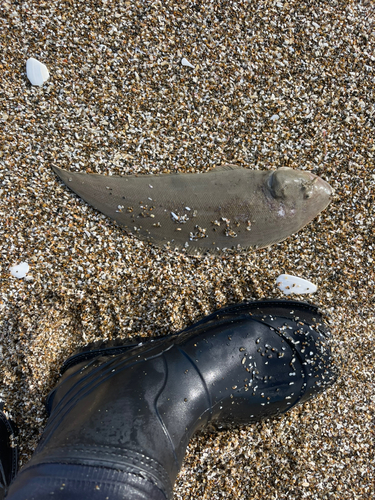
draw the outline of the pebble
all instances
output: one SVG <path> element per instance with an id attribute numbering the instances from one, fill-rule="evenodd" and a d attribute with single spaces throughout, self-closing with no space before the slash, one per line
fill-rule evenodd
<path id="1" fill-rule="evenodd" d="M 44 64 L 37 60 L 33 58 L 29 58 L 26 63 L 27 76 L 29 80 L 32 85 L 41 86 L 48 80 L 49 76 L 49 72 L 47 68 Z"/>
<path id="2" fill-rule="evenodd" d="M 317 292 L 317 286 L 305 279 L 298 277 L 286 274 L 281 274 L 276 280 L 277 285 L 284 294 L 287 295 L 294 293 L 295 294 L 311 294 Z"/>
<path id="3" fill-rule="evenodd" d="M 20 278 L 24 278 L 27 274 L 29 270 L 29 265 L 25 262 L 21 262 L 20 264 L 10 267 L 10 274 L 15 277 Z"/>
<path id="4" fill-rule="evenodd" d="M 8 411 L 18 424 L 21 465 L 27 463 L 48 419 L 42 402 L 58 379 L 59 367 L 78 345 L 105 338 L 159 335 L 175 332 L 220 307 L 233 302 L 271 297 L 286 298 L 274 284 L 281 273 L 312 277 L 318 288 L 313 298 L 329 318 L 334 354 L 342 373 L 336 385 L 322 396 L 283 416 L 238 429 L 201 433 L 192 439 L 174 490 L 176 499 L 259 499 L 366 500 L 374 496 L 375 367 L 374 362 L 374 188 L 375 16 L 372 2 L 243 1 L 219 2 L 157 0 L 67 2 L 63 0 L 13 2 L 6 0 L 0 6 L 1 79 L 0 108 L 0 332 L 0 390 Z M 281 243 L 257 252 L 199 259 L 176 254 L 173 249 L 155 249 L 130 236 L 68 191 L 52 172 L 51 165 L 77 171 L 114 175 L 136 173 L 153 175 L 163 172 L 203 172 L 227 163 L 265 170 L 285 166 L 305 169 L 324 178 L 336 191 L 331 205 L 302 230 Z M 42 87 L 31 86 L 24 74 L 25 61 L 32 56 L 44 62 L 52 74 Z M 12 264 L 32 261 L 33 280 L 15 279 L 8 273 Z M 181 67 L 181 59 L 199 61 L 192 73 Z"/>
<path id="5" fill-rule="evenodd" d="M 182 58 L 181 63 L 184 66 L 191 67 L 189 68 L 194 68 L 194 67 L 186 58 Z"/>

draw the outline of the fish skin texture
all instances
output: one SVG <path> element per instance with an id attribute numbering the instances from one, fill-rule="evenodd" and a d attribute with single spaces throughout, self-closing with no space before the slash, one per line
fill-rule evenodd
<path id="1" fill-rule="evenodd" d="M 203 173 L 109 176 L 71 172 L 53 166 L 54 171 L 63 182 L 82 199 L 104 214 L 113 219 L 129 233 L 142 240 L 161 247 L 166 245 L 192 255 L 215 254 L 232 249 L 240 252 L 252 249 L 263 248 L 283 240 L 306 225 L 330 203 L 332 190 L 328 183 L 309 172 L 283 167 L 275 171 L 260 171 L 229 165 Z"/>

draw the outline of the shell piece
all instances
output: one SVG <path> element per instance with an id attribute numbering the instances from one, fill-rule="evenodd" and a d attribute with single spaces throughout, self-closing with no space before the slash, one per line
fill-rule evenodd
<path id="1" fill-rule="evenodd" d="M 25 262 L 21 262 L 19 265 L 13 266 L 10 268 L 10 272 L 12 276 L 19 278 L 24 278 L 27 274 L 29 270 L 29 265 Z"/>
<path id="2" fill-rule="evenodd" d="M 182 58 L 181 63 L 184 66 L 191 67 L 189 68 L 194 68 L 194 67 L 186 58 Z"/>
<path id="3" fill-rule="evenodd" d="M 44 64 L 33 58 L 29 58 L 26 63 L 26 68 L 27 76 L 29 80 L 32 85 L 41 86 L 47 81 L 49 77 L 49 73 L 47 68 Z"/>
<path id="4" fill-rule="evenodd" d="M 278 287 L 282 290 L 285 295 L 288 295 L 292 293 L 299 294 L 311 294 L 316 292 L 317 286 L 305 279 L 298 277 L 286 274 L 281 274 L 277 279 L 277 283 Z"/>
<path id="5" fill-rule="evenodd" d="M 311 173 L 284 167 L 274 171 L 260 171 L 229 165 L 203 173 L 109 176 L 71 172 L 53 166 L 54 171 L 67 186 L 95 208 L 113 219 L 127 231 L 140 239 L 159 246 L 167 245 L 184 251 L 190 254 L 219 253 L 223 250 L 245 251 L 251 248 L 262 248 L 281 241 L 303 227 L 329 204 L 332 190 L 325 181 Z M 150 201 L 150 180 L 153 187 Z"/>

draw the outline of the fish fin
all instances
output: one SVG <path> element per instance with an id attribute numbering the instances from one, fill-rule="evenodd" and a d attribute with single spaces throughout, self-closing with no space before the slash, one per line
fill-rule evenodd
<path id="1" fill-rule="evenodd" d="M 183 254 L 194 257 L 217 256 L 228 256 L 234 254 L 238 255 L 248 253 L 252 251 L 258 250 L 263 247 L 252 246 L 242 247 L 240 249 L 234 248 L 227 248 L 221 249 L 213 247 L 208 249 L 207 248 L 188 246 L 190 247 L 184 247 L 180 245 L 171 243 L 168 244 L 164 242 L 161 246 L 159 242 L 155 242 L 155 241 L 151 243 L 165 250 L 173 251 L 175 250 Z"/>
<path id="2" fill-rule="evenodd" d="M 65 170 L 61 168 L 54 166 L 52 166 L 52 169 L 57 176 L 61 179 L 66 175 L 68 174 L 68 171 Z"/>
<path id="3" fill-rule="evenodd" d="M 89 175 L 83 172 L 71 172 L 67 170 L 60 168 L 61 167 L 52 166 L 52 169 L 54 172 L 67 187 L 74 191 L 74 189 L 70 187 L 70 183 L 74 177 L 75 180 L 84 178 L 84 176 Z"/>
<path id="4" fill-rule="evenodd" d="M 226 164 L 213 168 L 212 171 L 223 171 L 232 170 L 245 169 L 243 166 L 231 164 Z"/>

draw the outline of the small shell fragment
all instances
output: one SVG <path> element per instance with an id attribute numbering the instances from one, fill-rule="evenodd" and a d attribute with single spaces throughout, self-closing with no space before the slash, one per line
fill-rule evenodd
<path id="1" fill-rule="evenodd" d="M 317 286 L 310 282 L 302 278 L 286 274 L 281 274 L 276 281 L 278 287 L 282 290 L 284 294 L 288 295 L 292 293 L 299 294 L 308 294 L 315 293 L 317 289 Z"/>
<path id="2" fill-rule="evenodd" d="M 48 80 L 49 76 L 49 72 L 47 68 L 44 64 L 33 58 L 29 58 L 26 63 L 26 68 L 27 76 L 29 80 L 32 85 L 41 86 Z"/>
<path id="3" fill-rule="evenodd" d="M 10 268 L 10 272 L 12 276 L 19 278 L 24 278 L 27 274 L 29 270 L 29 265 L 25 262 L 21 262 L 19 265 L 13 266 Z"/>
<path id="4" fill-rule="evenodd" d="M 194 68 L 194 67 L 186 58 L 182 58 L 181 63 L 184 66 L 191 67 L 189 68 Z"/>

